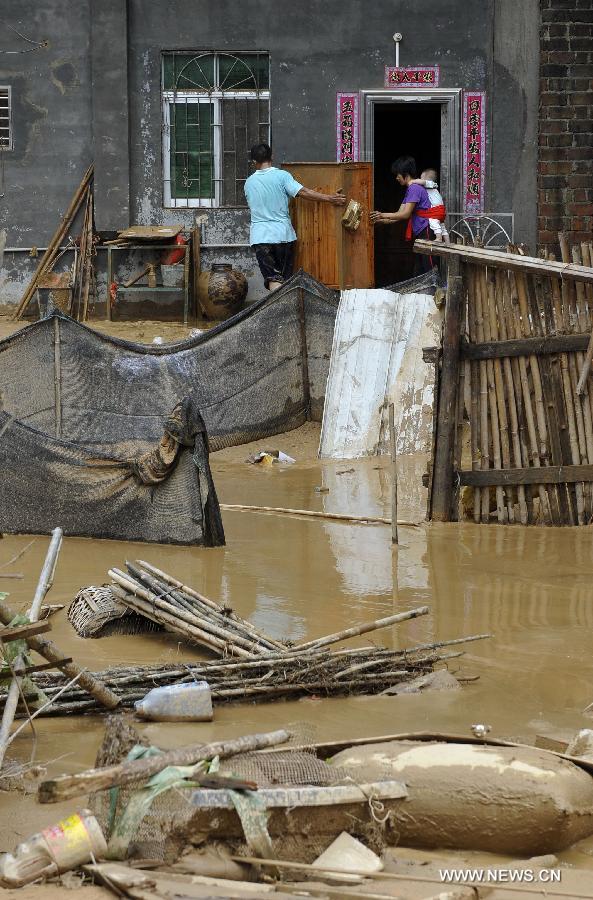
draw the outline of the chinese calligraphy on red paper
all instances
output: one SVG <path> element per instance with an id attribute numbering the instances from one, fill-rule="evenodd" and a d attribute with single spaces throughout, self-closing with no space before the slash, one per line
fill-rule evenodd
<path id="1" fill-rule="evenodd" d="M 440 66 L 424 67 L 412 67 L 406 68 L 385 66 L 385 88 L 409 88 L 438 87 L 440 79 Z"/>
<path id="2" fill-rule="evenodd" d="M 485 94 L 481 92 L 465 92 L 464 97 L 463 133 L 464 137 L 463 158 L 463 204 L 465 213 L 480 213 L 484 211 L 485 151 Z"/>
<path id="3" fill-rule="evenodd" d="M 358 135 L 359 125 L 359 99 L 358 94 L 350 93 L 337 93 L 337 162 L 351 162 L 358 161 L 359 155 L 359 139 Z"/>

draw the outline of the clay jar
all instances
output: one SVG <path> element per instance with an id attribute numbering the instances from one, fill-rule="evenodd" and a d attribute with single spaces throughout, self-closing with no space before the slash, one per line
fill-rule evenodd
<path id="1" fill-rule="evenodd" d="M 247 294 L 248 286 L 247 279 L 243 273 L 233 269 L 231 265 L 217 263 L 212 265 L 210 271 L 201 272 L 198 279 L 198 296 L 199 302 L 204 312 L 208 317 L 219 320 L 225 319 L 234 314 L 240 309 Z"/>

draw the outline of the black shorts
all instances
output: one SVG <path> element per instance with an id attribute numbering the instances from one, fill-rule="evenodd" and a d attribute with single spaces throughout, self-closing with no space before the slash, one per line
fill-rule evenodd
<path id="1" fill-rule="evenodd" d="M 265 243 L 252 245 L 266 288 L 268 288 L 270 281 L 282 283 L 291 277 L 293 272 L 295 249 L 295 242 L 283 242 L 281 243 Z"/>

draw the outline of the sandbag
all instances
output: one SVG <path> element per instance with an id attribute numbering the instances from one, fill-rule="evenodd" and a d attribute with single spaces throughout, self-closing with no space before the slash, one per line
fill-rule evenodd
<path id="1" fill-rule="evenodd" d="M 357 781 L 400 780 L 407 785 L 409 797 L 397 806 L 393 814 L 401 845 L 424 848 L 455 848 L 527 856 L 533 856 L 557 852 L 593 833 L 593 778 L 571 762 L 537 749 L 436 742 L 415 742 L 393 741 L 349 748 L 334 756 L 331 763 L 344 769 Z"/>

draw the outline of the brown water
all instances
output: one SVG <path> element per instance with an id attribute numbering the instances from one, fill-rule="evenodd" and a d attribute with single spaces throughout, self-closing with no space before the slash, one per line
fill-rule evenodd
<path id="1" fill-rule="evenodd" d="M 309 739 L 326 740 L 414 730 L 446 731 L 469 734 L 471 723 L 482 722 L 492 726 L 492 736 L 532 742 L 538 733 L 567 739 L 579 728 L 592 726 L 582 711 L 593 699 L 593 657 L 591 653 L 593 531 L 583 528 L 550 529 L 472 525 L 434 525 L 400 529 L 400 546 L 392 548 L 390 528 L 229 510 L 223 514 L 227 543 L 225 548 L 203 549 L 76 539 L 65 539 L 48 602 L 68 604 L 81 586 L 106 582 L 108 568 L 139 556 L 172 573 L 214 599 L 224 602 L 276 637 L 299 641 L 422 604 L 430 605 L 431 615 L 371 636 L 374 641 L 393 647 L 492 631 L 492 639 L 467 645 L 466 657 L 451 662 L 451 670 L 481 676 L 459 692 L 298 701 L 216 708 L 214 723 L 194 725 L 149 724 L 141 727 L 154 743 L 166 747 L 294 724 Z M 253 447 L 232 448 L 211 457 L 220 502 L 310 509 L 390 516 L 390 479 L 385 460 L 322 463 L 314 458 L 319 429 L 310 424 L 300 431 L 259 442 L 256 447 L 279 448 L 297 457 L 297 464 L 263 469 L 243 462 Z M 77 637 L 62 612 L 54 617 L 52 637 L 65 653 L 95 670 L 114 664 L 169 662 L 201 656 L 171 635 L 129 636 L 86 641 Z M 37 719 L 35 744 L 26 731 L 13 746 L 18 757 L 48 764 L 48 772 L 77 771 L 92 765 L 103 728 L 100 718 Z M 73 804 L 37 807 L 33 800 L 3 795 L 0 850 L 73 808 Z M 23 573 L 23 580 L 0 579 L 0 589 L 8 592 L 14 609 L 28 608 L 49 540 L 40 536 L 24 556 L 6 571 Z M 400 519 L 423 520 L 426 494 L 420 483 L 425 460 L 405 457 L 399 461 Z M 0 543 L 0 566 L 28 543 L 29 537 L 8 535 Z M 562 857 L 586 865 L 593 853 L 593 839 Z M 315 492 L 315 486 L 329 487 L 329 493 Z"/>

